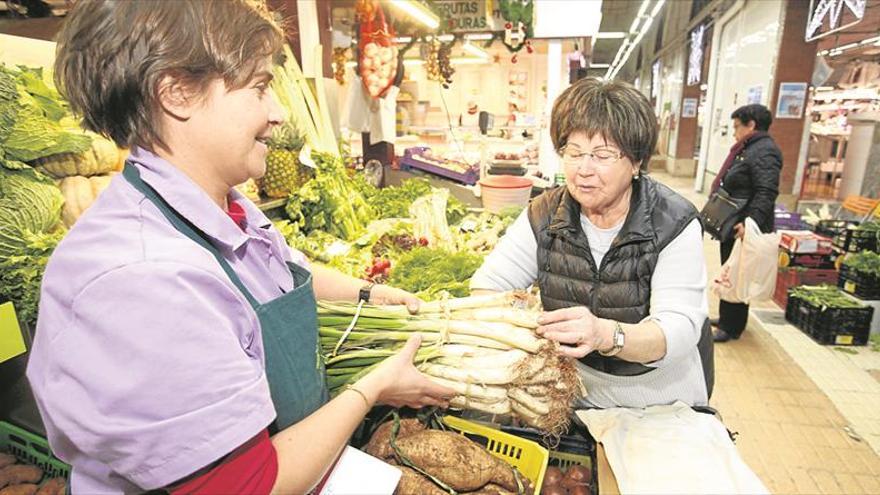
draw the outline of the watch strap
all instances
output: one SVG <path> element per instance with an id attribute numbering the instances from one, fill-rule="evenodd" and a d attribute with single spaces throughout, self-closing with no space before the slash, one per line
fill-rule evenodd
<path id="1" fill-rule="evenodd" d="M 625 335 L 622 328 L 621 324 L 615 320 L 615 328 L 612 337 L 613 346 L 608 352 L 598 351 L 600 355 L 607 357 L 613 356 L 619 353 L 622 349 L 624 345 L 625 341 Z"/>
<path id="2" fill-rule="evenodd" d="M 370 300 L 371 291 L 375 284 L 370 283 L 360 288 L 358 297 L 358 301 L 369 302 Z"/>

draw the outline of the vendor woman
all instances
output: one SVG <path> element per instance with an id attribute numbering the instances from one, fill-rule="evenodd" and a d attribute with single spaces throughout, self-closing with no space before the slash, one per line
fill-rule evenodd
<path id="1" fill-rule="evenodd" d="M 552 110 L 550 133 L 564 168 L 566 186 L 552 189 L 535 198 L 514 223 L 472 279 L 471 288 L 476 292 L 521 289 L 537 283 L 545 312 L 539 319 L 538 333 L 562 344 L 561 352 L 579 360 L 579 371 L 588 393 L 584 407 L 644 407 L 681 401 L 692 406 L 707 405 L 712 382 L 711 339 L 707 322 L 706 277 L 701 228 L 695 207 L 684 198 L 644 174 L 657 139 L 657 121 L 649 101 L 631 85 L 622 82 L 582 79 L 561 93 Z"/>
<path id="2" fill-rule="evenodd" d="M 357 300 L 359 295 L 376 303 L 419 305 L 412 294 L 385 286 L 366 287 L 359 280 L 307 263 L 301 254 L 291 251 L 267 218 L 232 187 L 265 172 L 266 140 L 283 116 L 270 91 L 271 58 L 282 47 L 283 35 L 264 7 L 251 0 L 139 2 L 103 0 L 79 0 L 66 18 L 58 40 L 55 80 L 86 127 L 132 149 L 126 168 L 71 230 L 55 251 L 45 272 L 37 331 L 28 372 L 53 451 L 72 466 L 72 493 L 129 493 L 161 488 L 172 493 L 305 493 L 317 484 L 373 404 L 420 406 L 443 405 L 455 392 L 432 384 L 411 365 L 420 341 L 418 337 L 347 390 L 328 402 L 316 326 L 316 298 Z"/>

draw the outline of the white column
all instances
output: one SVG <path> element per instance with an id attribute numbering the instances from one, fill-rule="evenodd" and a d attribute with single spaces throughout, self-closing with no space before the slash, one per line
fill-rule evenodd
<path id="1" fill-rule="evenodd" d="M 851 132 L 848 141 L 844 168 L 838 198 L 843 199 L 850 195 L 863 195 L 864 183 L 868 177 L 867 174 L 876 176 L 877 163 L 872 163 L 872 149 L 880 149 L 880 143 L 874 141 L 876 135 L 875 129 L 880 123 L 880 112 L 860 113 L 850 115 L 847 122 L 851 124 Z"/>
<path id="2" fill-rule="evenodd" d="M 542 129 L 539 151 L 539 169 L 545 177 L 552 181 L 555 173 L 560 171 L 559 159 L 553 146 L 549 131 L 551 111 L 556 98 L 568 85 L 567 78 L 563 80 L 563 68 L 562 45 L 561 40 L 549 40 L 547 59 L 547 101 L 543 113 L 543 119 L 544 125 Z"/>
<path id="3" fill-rule="evenodd" d="M 318 17 L 316 0 L 297 0 L 297 15 L 298 29 L 300 44 L 300 50 L 302 62 L 302 70 L 305 77 L 314 77 L 322 72 L 322 67 L 314 67 L 314 55 L 316 46 L 320 45 L 320 39 Z"/>

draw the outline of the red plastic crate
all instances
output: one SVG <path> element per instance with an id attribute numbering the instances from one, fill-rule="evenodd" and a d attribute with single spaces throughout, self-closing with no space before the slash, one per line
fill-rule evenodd
<path id="1" fill-rule="evenodd" d="M 793 254 L 830 254 L 832 251 L 832 239 L 807 231 L 781 231 L 780 247 Z"/>
<path id="2" fill-rule="evenodd" d="M 776 285 L 773 296 L 773 300 L 782 308 L 786 308 L 788 296 L 788 289 L 794 287 L 801 285 L 819 285 L 823 284 L 836 285 L 839 275 L 837 271 L 832 269 L 794 268 L 781 268 L 778 272 L 776 281 Z"/>

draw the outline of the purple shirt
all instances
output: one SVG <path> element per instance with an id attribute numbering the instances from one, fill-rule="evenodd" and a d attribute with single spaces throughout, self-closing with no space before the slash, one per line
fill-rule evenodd
<path id="1" fill-rule="evenodd" d="M 119 174 L 65 237 L 51 257 L 43 279 L 38 324 L 27 374 L 35 394 L 53 451 L 72 466 L 73 493 L 129 492 L 166 486 L 225 456 L 265 428 L 276 417 L 266 378 L 260 326 L 255 312 L 210 253 L 174 229 L 160 211 Z M 187 176 L 166 161 L 145 150 L 134 149 L 131 156 L 145 182 L 194 225 L 208 235 L 258 301 L 265 303 L 294 288 L 286 260 L 306 266 L 305 257 L 291 250 L 263 213 L 234 189 L 228 197 L 244 207 L 248 221 L 244 231 Z"/>

